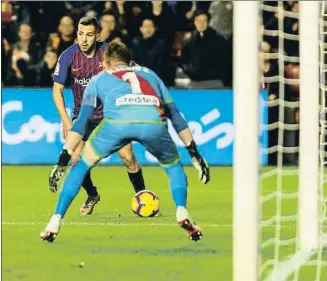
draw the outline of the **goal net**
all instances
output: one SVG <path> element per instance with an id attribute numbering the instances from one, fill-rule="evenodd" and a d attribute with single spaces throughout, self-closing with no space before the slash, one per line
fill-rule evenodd
<path id="1" fill-rule="evenodd" d="M 306 7 L 319 10 L 319 18 L 311 16 L 315 13 L 309 10 L 301 11 L 305 5 L 292 1 L 263 1 L 258 4 L 261 13 L 260 32 L 258 36 L 261 41 L 259 62 L 262 71 L 258 71 L 258 80 L 268 92 L 269 123 L 264 129 L 269 131 L 269 146 L 260 152 L 269 155 L 269 166 L 260 168 L 260 175 L 258 181 L 253 180 L 253 190 L 257 184 L 257 193 L 251 189 L 249 197 L 238 190 L 237 178 L 240 174 L 237 167 L 242 163 L 240 155 L 234 155 L 236 162 L 234 166 L 234 231 L 241 231 L 242 225 L 235 218 L 241 207 L 249 209 L 249 204 L 240 202 L 253 195 L 252 204 L 257 204 L 258 208 L 247 211 L 248 215 L 255 215 L 257 220 L 247 219 L 248 227 L 244 221 L 244 233 L 246 246 L 240 246 L 241 240 L 236 232 L 234 235 L 234 281 L 244 280 L 244 274 L 249 274 L 247 280 L 281 281 L 286 280 L 301 281 L 320 281 L 327 280 L 327 215 L 326 211 L 327 199 L 327 153 L 327 109 L 326 105 L 327 43 L 327 3 L 321 0 L 315 7 Z M 237 247 L 249 252 L 249 256 L 243 260 Z M 253 256 L 250 252 L 252 243 L 260 246 Z M 236 112 L 236 138 L 242 136 L 242 132 L 238 128 Z M 235 10 L 234 25 L 239 20 Z M 300 22 L 307 26 L 307 30 L 300 27 Z M 299 44 L 309 38 L 309 44 Z M 315 30 L 318 39 L 313 43 Z M 235 153 L 240 153 L 235 143 Z M 233 51 L 237 52 L 237 41 Z M 302 76 L 299 80 L 300 64 Z M 250 175 L 244 175 L 243 182 Z M 242 111 L 236 105 L 235 110 Z M 317 77 L 315 83 L 315 72 Z"/>

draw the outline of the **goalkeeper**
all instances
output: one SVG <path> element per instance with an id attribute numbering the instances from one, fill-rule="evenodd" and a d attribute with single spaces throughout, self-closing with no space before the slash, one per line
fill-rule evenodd
<path id="1" fill-rule="evenodd" d="M 49 180 L 50 186 L 57 184 L 64 172 L 74 150 L 83 136 L 86 127 L 87 121 L 92 115 L 98 98 L 102 101 L 104 118 L 86 143 L 83 154 L 74 167 L 69 172 L 65 180 L 59 198 L 55 212 L 45 229 L 40 235 L 43 240 L 53 241 L 58 234 L 62 220 L 71 203 L 78 193 L 82 179 L 89 170 L 103 158 L 115 152 L 128 143 L 135 141 L 139 142 L 145 146 L 147 150 L 155 156 L 168 174 L 172 196 L 176 206 L 176 218 L 181 227 L 185 229 L 192 240 L 196 241 L 202 238 L 202 234 L 199 228 L 194 223 L 186 210 L 187 192 L 187 179 L 179 158 L 176 147 L 168 132 L 166 118 L 171 119 L 174 127 L 185 144 L 189 152 L 195 167 L 199 172 L 200 178 L 206 184 L 210 179 L 209 168 L 206 162 L 199 154 L 187 124 L 181 116 L 168 91 L 158 76 L 149 69 L 141 67 L 129 67 L 131 58 L 127 47 L 121 43 L 110 43 L 105 53 L 105 60 L 106 70 L 92 78 L 85 91 L 81 110 L 68 135 L 57 165 L 50 174 Z"/>

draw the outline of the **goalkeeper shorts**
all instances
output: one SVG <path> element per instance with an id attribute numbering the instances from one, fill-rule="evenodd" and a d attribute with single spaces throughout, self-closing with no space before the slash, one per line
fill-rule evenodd
<path id="1" fill-rule="evenodd" d="M 100 158 L 104 158 L 119 150 L 132 141 L 136 141 L 142 144 L 151 154 L 157 158 L 161 165 L 166 166 L 177 163 L 180 161 L 176 146 L 169 134 L 167 124 L 147 123 L 120 123 L 114 120 L 103 119 L 98 127 L 93 132 L 88 141 Z"/>

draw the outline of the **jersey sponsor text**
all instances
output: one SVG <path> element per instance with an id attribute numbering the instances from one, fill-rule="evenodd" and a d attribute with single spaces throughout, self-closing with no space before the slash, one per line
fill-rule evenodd
<path id="1" fill-rule="evenodd" d="M 123 96 L 116 99 L 116 106 L 127 105 L 135 105 L 156 106 L 160 106 L 160 102 L 158 98 L 154 96 L 145 95 L 139 94 L 127 94 Z"/>

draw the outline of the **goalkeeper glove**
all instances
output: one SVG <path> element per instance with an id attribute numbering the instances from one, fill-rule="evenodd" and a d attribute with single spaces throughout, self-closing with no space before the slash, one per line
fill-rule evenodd
<path id="1" fill-rule="evenodd" d="M 54 166 L 49 176 L 49 187 L 51 192 L 57 192 L 58 188 L 58 183 L 63 175 L 64 175 L 65 170 L 71 158 L 72 151 L 68 151 L 67 149 L 63 149 L 59 158 L 59 159 L 58 163 Z"/>
<path id="2" fill-rule="evenodd" d="M 207 184 L 210 180 L 210 172 L 209 167 L 206 161 L 199 153 L 197 149 L 196 145 L 194 141 L 192 141 L 190 145 L 186 147 L 191 157 L 193 166 L 194 166 L 199 173 L 199 179 L 205 184 Z"/>

